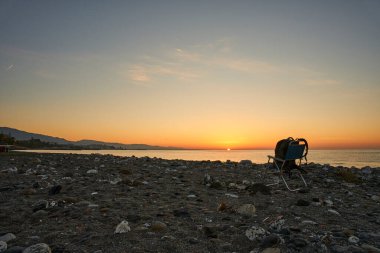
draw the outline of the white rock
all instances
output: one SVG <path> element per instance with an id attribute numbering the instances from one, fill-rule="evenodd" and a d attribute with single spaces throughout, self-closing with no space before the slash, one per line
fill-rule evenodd
<path id="1" fill-rule="evenodd" d="M 324 203 L 325 205 L 330 207 L 333 206 L 333 201 L 332 201 L 328 199 L 327 199 L 323 201 L 325 202 Z"/>
<path id="2" fill-rule="evenodd" d="M 4 241 L 0 241 L 0 252 L 2 252 L 6 250 L 7 248 L 7 243 Z"/>
<path id="3" fill-rule="evenodd" d="M 0 241 L 2 241 L 6 242 L 10 241 L 17 238 L 16 237 L 13 233 L 8 233 L 2 236 L 0 236 Z"/>
<path id="4" fill-rule="evenodd" d="M 349 242 L 355 244 L 357 244 L 360 240 L 358 237 L 354 236 L 350 236 L 348 239 Z"/>
<path id="5" fill-rule="evenodd" d="M 230 193 L 226 193 L 225 195 L 229 197 L 236 198 L 238 198 L 238 195 Z"/>
<path id="6" fill-rule="evenodd" d="M 23 250 L 23 253 L 50 253 L 52 252 L 50 248 L 47 244 L 43 243 L 39 243 L 34 245 L 33 245 Z"/>
<path id="7" fill-rule="evenodd" d="M 246 237 L 250 240 L 252 241 L 257 240 L 261 240 L 266 234 L 267 233 L 264 229 L 260 227 L 252 226 L 252 227 L 246 230 L 245 233 Z"/>
<path id="8" fill-rule="evenodd" d="M 196 198 L 197 196 L 193 194 L 191 194 L 186 197 L 188 198 Z"/>
<path id="9" fill-rule="evenodd" d="M 128 222 L 124 220 L 118 225 L 117 226 L 114 233 L 116 234 L 121 233 L 125 233 L 130 231 L 131 229 Z"/>
<path id="10" fill-rule="evenodd" d="M 115 179 L 108 181 L 111 183 L 109 184 L 115 185 L 120 182 L 122 181 L 122 179 L 118 177 L 119 178 L 113 178 Z"/>
<path id="11" fill-rule="evenodd" d="M 256 209 L 254 205 L 250 204 L 245 204 L 241 206 L 236 210 L 237 212 L 237 213 L 245 215 L 251 216 L 255 215 L 256 211 Z"/>
<path id="12" fill-rule="evenodd" d="M 95 169 L 91 169 L 86 172 L 88 174 L 97 174 L 98 172 L 99 171 Z"/>
<path id="13" fill-rule="evenodd" d="M 340 215 L 340 213 L 335 210 L 331 209 L 328 209 L 328 213 L 329 212 L 333 214 L 341 216 Z"/>
<path id="14" fill-rule="evenodd" d="M 317 225 L 318 223 L 311 220 L 306 220 L 302 221 L 302 224 L 308 224 L 313 225 Z"/>

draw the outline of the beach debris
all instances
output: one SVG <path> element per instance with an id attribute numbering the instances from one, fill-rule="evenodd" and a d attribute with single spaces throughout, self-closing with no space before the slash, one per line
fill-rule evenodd
<path id="1" fill-rule="evenodd" d="M 256 226 L 252 226 L 252 227 L 246 230 L 245 233 L 246 237 L 250 240 L 253 241 L 258 240 L 258 241 L 262 239 L 267 233 L 263 228 Z"/>
<path id="2" fill-rule="evenodd" d="M 222 212 L 229 208 L 225 202 L 221 202 L 218 207 L 217 210 L 218 211 Z"/>
<path id="3" fill-rule="evenodd" d="M 119 224 L 118 224 L 114 232 L 114 234 L 126 233 L 130 231 L 131 229 L 129 225 L 128 221 L 124 220 Z"/>
<path id="4" fill-rule="evenodd" d="M 25 249 L 24 249 L 23 253 L 50 253 L 52 252 L 50 248 L 47 244 L 43 243 L 40 243 L 33 245 Z"/>
<path id="5" fill-rule="evenodd" d="M 245 204 L 241 206 L 236 210 L 237 213 L 248 216 L 254 216 L 256 212 L 256 207 L 254 205 L 250 204 Z"/>

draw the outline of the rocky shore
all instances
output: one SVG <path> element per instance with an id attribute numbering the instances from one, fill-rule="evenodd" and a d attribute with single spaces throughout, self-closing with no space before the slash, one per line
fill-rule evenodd
<path id="1" fill-rule="evenodd" d="M 277 252 L 380 252 L 380 169 L 367 167 L 361 169 L 336 167 L 311 163 L 304 167 L 306 180 L 309 186 L 296 192 L 289 192 L 282 183 L 269 187 L 265 185 L 277 179 L 276 175 L 265 173 L 265 164 L 255 164 L 249 161 L 234 162 L 167 160 L 156 158 L 117 157 L 109 155 L 94 155 L 10 153 L 0 155 L 0 252 L 40 252 L 85 252 L 94 253 L 119 252 Z M 302 181 L 290 178 L 290 182 L 295 184 Z"/>

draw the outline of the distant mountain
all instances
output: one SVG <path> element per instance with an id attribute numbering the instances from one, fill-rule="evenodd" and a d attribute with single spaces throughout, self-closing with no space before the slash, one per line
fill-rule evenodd
<path id="1" fill-rule="evenodd" d="M 27 132 L 11 128 L 5 127 L 0 127 L 0 133 L 8 135 L 15 138 L 17 140 L 30 140 L 31 138 L 35 139 L 39 139 L 42 141 L 46 142 L 59 144 L 64 145 L 72 144 L 71 142 L 66 140 L 62 138 L 54 137 L 40 134 L 32 133 Z"/>
<path id="2" fill-rule="evenodd" d="M 52 143 L 62 145 L 72 145 L 80 147 L 95 149 L 109 148 L 116 149 L 121 149 L 138 150 L 142 149 L 147 150 L 177 150 L 182 148 L 172 147 L 153 146 L 145 144 L 134 144 L 112 143 L 92 140 L 69 141 L 62 138 L 39 134 L 27 132 L 12 128 L 6 127 L 0 127 L 0 133 L 8 135 L 15 138 L 15 139 L 20 141 L 34 139 L 39 139 L 44 142 Z"/>

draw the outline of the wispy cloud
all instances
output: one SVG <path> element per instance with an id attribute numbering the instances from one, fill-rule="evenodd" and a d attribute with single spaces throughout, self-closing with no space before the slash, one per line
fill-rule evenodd
<path id="1" fill-rule="evenodd" d="M 14 65 L 12 64 L 6 68 L 6 71 L 9 71 L 13 69 L 14 67 Z"/>
<path id="2" fill-rule="evenodd" d="M 263 77 L 280 78 L 289 78 L 298 79 L 302 85 L 316 86 L 339 85 L 340 81 L 331 79 L 323 78 L 325 75 L 316 71 L 307 69 L 301 66 L 288 66 L 277 64 L 260 59 L 245 57 L 240 57 L 232 49 L 231 40 L 221 40 L 214 43 L 199 45 L 183 48 L 178 47 L 161 54 L 159 57 L 149 56 L 142 57 L 139 62 L 134 63 L 128 67 L 128 79 L 133 81 L 142 83 L 153 82 L 163 77 L 168 77 L 183 81 L 189 81 L 200 80 L 203 78 L 214 78 L 210 75 L 221 71 L 221 69 L 240 76 L 253 77 L 260 75 Z"/>
<path id="3" fill-rule="evenodd" d="M 308 86 L 333 86 L 340 85 L 341 83 L 340 81 L 331 79 L 306 79 L 308 80 L 304 80 L 304 84 L 306 84 Z"/>
<path id="4" fill-rule="evenodd" d="M 128 77 L 132 80 L 138 82 L 147 82 L 151 80 L 151 78 L 147 75 L 149 74 L 147 70 L 144 66 L 138 65 L 134 65 L 130 67 L 128 71 Z"/>

